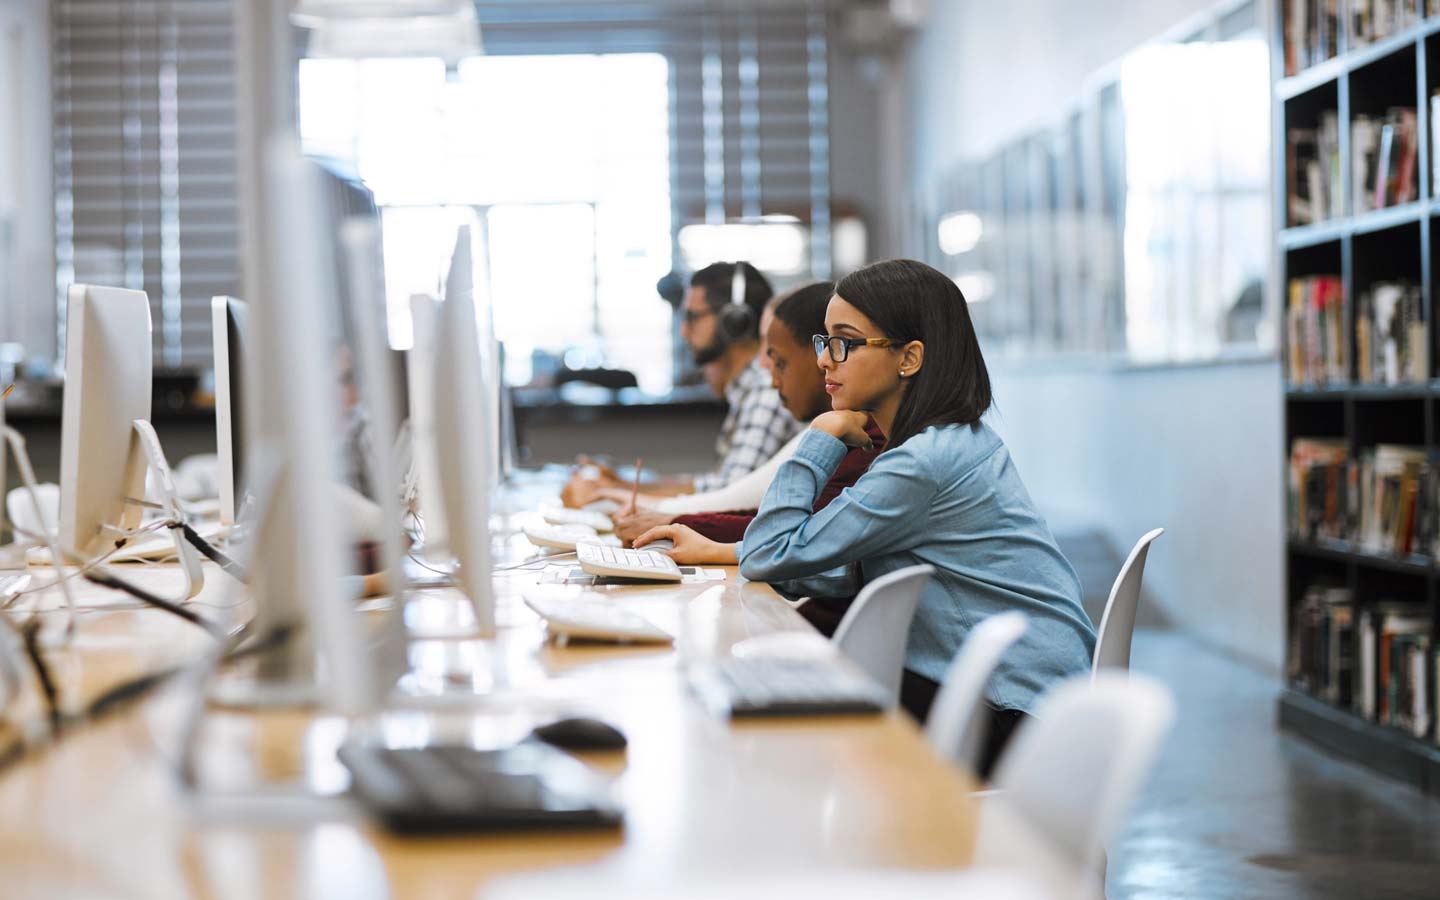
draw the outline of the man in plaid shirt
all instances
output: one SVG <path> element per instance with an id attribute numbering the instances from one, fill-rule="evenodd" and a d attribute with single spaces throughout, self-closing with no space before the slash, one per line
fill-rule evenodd
<path id="1" fill-rule="evenodd" d="M 680 332 L 712 387 L 725 398 L 729 408 L 715 445 L 720 464 L 715 470 L 685 479 L 671 479 L 645 484 L 648 495 L 697 492 L 718 489 L 762 465 L 805 426 L 789 415 L 760 362 L 760 318 L 774 291 L 761 273 L 747 262 L 712 264 L 695 273 L 678 311 L 682 318 Z M 568 504 L 579 506 L 629 484 L 603 470 L 598 479 L 573 478 L 562 496 Z"/>
<path id="2" fill-rule="evenodd" d="M 752 471 L 778 451 L 802 426 L 788 413 L 760 363 L 760 317 L 774 291 L 762 274 L 747 262 L 712 264 L 695 273 L 679 311 L 682 317 L 680 333 L 711 381 L 722 392 L 729 408 L 715 446 L 721 463 L 714 471 L 694 476 L 689 488 L 697 492 L 717 489 Z"/>

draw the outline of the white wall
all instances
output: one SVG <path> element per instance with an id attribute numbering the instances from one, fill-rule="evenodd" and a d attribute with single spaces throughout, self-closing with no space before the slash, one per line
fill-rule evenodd
<path id="1" fill-rule="evenodd" d="M 992 423 L 1008 443 L 1024 481 L 1056 530 L 1096 526 L 1107 535 L 1121 558 L 1144 532 L 1161 525 L 1167 532 L 1151 550 L 1145 575 L 1146 599 L 1160 605 L 1166 617 L 1212 642 L 1277 671 L 1283 650 L 1281 378 L 1278 363 L 1255 364 L 1139 370 L 1028 371 L 997 366 L 992 370 L 998 409 Z"/>
<path id="2" fill-rule="evenodd" d="M 0 4 L 0 216 L 10 221 L 11 241 L 8 254 L 0 247 L 0 341 L 18 341 L 24 344 L 28 358 L 54 359 L 54 248 L 49 37 L 49 12 L 47 0 L 7 0 Z"/>
<path id="3" fill-rule="evenodd" d="M 1152 551 L 1146 573 L 1147 596 L 1175 623 L 1276 672 L 1283 657 L 1281 376 L 1277 363 L 1134 370 L 1053 365 L 995 366 L 996 427 L 1005 437 L 1032 495 L 1057 527 L 1097 526 L 1123 555 L 1145 530 L 1163 525 L 1168 531 Z M 934 0 L 926 26 L 909 47 L 905 70 L 909 146 L 901 171 L 910 184 L 924 184 L 955 160 L 979 157 L 1020 132 L 1052 120 L 1058 109 L 1078 97 L 1083 81 L 1142 43 L 1213 7 L 1211 0 L 948 0 Z"/>

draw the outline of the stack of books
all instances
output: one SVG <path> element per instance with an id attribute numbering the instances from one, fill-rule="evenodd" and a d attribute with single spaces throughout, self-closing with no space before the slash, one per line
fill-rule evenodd
<path id="1" fill-rule="evenodd" d="M 1358 381 L 1365 384 L 1390 385 L 1405 383 L 1422 383 L 1428 379 L 1430 366 L 1427 336 L 1423 311 L 1423 294 L 1419 285 L 1403 281 L 1376 283 L 1359 296 L 1355 326 L 1357 374 Z"/>
<path id="2" fill-rule="evenodd" d="M 1385 39 L 1418 23 L 1424 13 L 1421 0 L 1350 0 L 1351 45 L 1358 46 Z M 1430 0 L 1432 6 L 1435 0 Z"/>
<path id="3" fill-rule="evenodd" d="M 1361 610 L 1359 617 L 1359 668 L 1360 672 L 1359 711 L 1367 718 L 1382 724 L 1402 729 L 1416 737 L 1423 738 L 1430 732 L 1432 720 L 1431 697 L 1434 693 L 1426 676 L 1427 662 L 1431 655 L 1430 623 L 1422 605 L 1390 602 L 1377 604 L 1375 608 Z"/>
<path id="4" fill-rule="evenodd" d="M 1327 111 L 1321 114 L 1319 128 L 1292 128 L 1287 131 L 1286 177 L 1288 221 L 1293 226 L 1311 224 L 1343 215 L 1342 200 L 1342 172 L 1339 153 L 1339 123 L 1336 111 Z"/>
<path id="5" fill-rule="evenodd" d="M 1344 290 L 1340 276 L 1322 275 L 1290 280 L 1287 313 L 1287 377 L 1292 384 L 1345 383 L 1349 376 L 1349 342 L 1346 335 Z"/>
<path id="6" fill-rule="evenodd" d="M 1284 0 L 1284 47 L 1286 76 L 1294 75 L 1306 68 L 1335 56 L 1338 49 L 1338 33 L 1340 25 L 1338 0 Z"/>
<path id="7" fill-rule="evenodd" d="M 1392 107 L 1382 119 L 1360 114 L 1353 118 L 1351 143 L 1354 215 L 1415 200 L 1418 195 L 1416 164 L 1418 149 L 1416 109 L 1405 107 Z"/>
<path id="8" fill-rule="evenodd" d="M 1348 541 L 1354 529 L 1353 514 L 1358 507 L 1352 498 L 1357 486 L 1351 483 L 1356 473 L 1350 462 L 1345 440 L 1326 438 L 1296 438 L 1292 444 L 1288 470 L 1288 496 L 1289 530 L 1293 536 L 1310 541 L 1320 540 Z"/>
<path id="9" fill-rule="evenodd" d="M 1343 498 L 1355 502 L 1354 531 L 1351 538 L 1361 549 L 1370 552 L 1404 556 L 1412 554 L 1436 555 L 1436 466 L 1423 448 L 1381 444 L 1361 451 L 1354 480 L 1356 487 Z"/>
<path id="10" fill-rule="evenodd" d="M 1340 708 L 1355 709 L 1357 705 L 1354 689 L 1355 640 L 1353 592 L 1342 586 L 1319 583 L 1308 587 L 1298 608 L 1294 611 L 1287 657 L 1287 675 L 1290 685 Z"/>

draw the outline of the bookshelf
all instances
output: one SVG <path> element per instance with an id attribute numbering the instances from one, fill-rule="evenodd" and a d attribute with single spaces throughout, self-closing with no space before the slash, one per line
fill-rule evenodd
<path id="1" fill-rule="evenodd" d="M 1440 3 L 1424 0 L 1273 0 L 1271 9 L 1276 247 L 1282 292 L 1287 536 L 1285 547 L 1286 687 L 1277 706 L 1282 728 L 1435 795 L 1440 795 L 1440 736 L 1436 727 L 1440 666 L 1440 331 L 1433 326 L 1440 251 L 1440 188 L 1432 172 L 1435 96 L 1440 90 Z M 1369 29 L 1370 40 L 1357 40 L 1356 28 Z"/>

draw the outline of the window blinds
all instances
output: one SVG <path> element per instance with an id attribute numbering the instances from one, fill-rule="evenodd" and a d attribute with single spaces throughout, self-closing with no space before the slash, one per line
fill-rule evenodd
<path id="1" fill-rule="evenodd" d="M 151 299 L 157 368 L 207 368 L 210 364 L 209 297 L 239 291 L 232 0 L 53 0 L 57 295 L 58 342 L 63 349 L 65 292 L 71 282 L 92 282 L 145 290 Z"/>
<path id="2" fill-rule="evenodd" d="M 65 289 L 75 280 L 145 289 L 152 300 L 157 367 L 209 367 L 209 297 L 239 291 L 232 0 L 54 0 L 54 95 L 58 341 L 63 349 Z M 660 52 L 671 62 L 671 159 L 672 227 L 766 215 L 791 215 L 810 226 L 812 274 L 828 278 L 831 266 L 828 71 L 830 24 L 823 0 L 773 0 L 762 5 L 640 2 L 478 2 L 487 54 Z"/>

